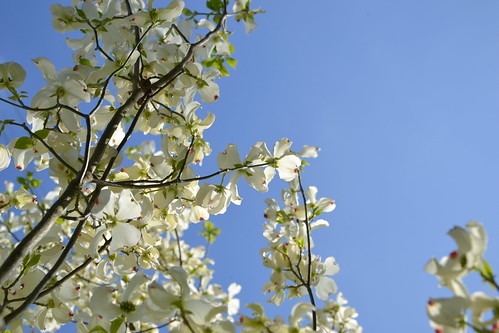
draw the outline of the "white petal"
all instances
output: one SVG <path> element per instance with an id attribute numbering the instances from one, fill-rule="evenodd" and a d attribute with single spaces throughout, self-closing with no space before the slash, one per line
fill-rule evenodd
<path id="1" fill-rule="evenodd" d="M 288 139 L 286 138 L 284 138 L 276 142 L 273 149 L 274 157 L 280 157 L 284 155 L 285 153 L 289 152 L 292 142 Z"/>
<path id="2" fill-rule="evenodd" d="M 301 302 L 293 306 L 290 317 L 289 318 L 289 322 L 291 326 L 298 326 L 298 320 L 299 322 L 301 316 L 310 311 L 315 310 L 315 306 L 309 303 Z"/>
<path id="3" fill-rule="evenodd" d="M 190 294 L 190 289 L 187 282 L 187 273 L 183 268 L 178 266 L 173 266 L 175 267 L 170 267 L 168 270 L 168 274 L 180 285 L 182 292 L 182 296 L 184 297 Z"/>
<path id="4" fill-rule="evenodd" d="M 430 299 L 427 305 L 427 313 L 431 321 L 432 321 L 440 325 L 453 327 L 454 328 L 458 328 L 461 322 L 464 318 L 464 313 L 468 306 L 468 302 L 465 298 L 459 297 L 454 297 L 450 298 L 446 298 Z"/>
<path id="5" fill-rule="evenodd" d="M 329 225 L 328 221 L 327 221 L 323 219 L 318 219 L 320 220 L 315 221 L 310 224 L 311 230 L 313 230 L 317 229 L 321 227 L 328 227 Z"/>
<path id="6" fill-rule="evenodd" d="M 42 73 L 42 74 L 44 78 L 47 82 L 52 82 L 56 80 L 56 72 L 55 67 L 51 61 L 46 58 L 42 57 L 37 58 L 32 60 Z"/>
<path id="7" fill-rule="evenodd" d="M 135 245 L 139 242 L 141 237 L 141 233 L 139 229 L 132 225 L 127 223 L 117 223 L 117 225 L 113 228 L 111 232 L 112 234 L 112 238 L 109 250 L 113 253 L 120 249 L 127 247 L 131 247 Z"/>
<path id="8" fill-rule="evenodd" d="M 320 278 L 319 282 L 316 287 L 316 291 L 317 295 L 318 298 L 324 301 L 327 301 L 330 296 L 336 293 L 338 289 L 336 284 L 334 280 L 332 278 L 326 277 L 324 277 L 324 276 Z"/>
<path id="9" fill-rule="evenodd" d="M 215 82 L 211 81 L 209 81 L 207 86 L 205 86 L 199 90 L 199 93 L 203 102 L 210 103 L 214 103 L 218 98 L 220 94 L 219 87 Z"/>
<path id="10" fill-rule="evenodd" d="M 268 184 L 266 176 L 264 171 L 260 168 L 250 168 L 245 170 L 243 174 L 245 179 L 250 186 L 256 190 L 260 192 L 267 192 L 268 190 Z"/>
<path id="11" fill-rule="evenodd" d="M 110 189 L 107 188 L 102 190 L 93 208 L 92 209 L 92 213 L 97 217 L 102 218 L 105 213 L 109 215 L 114 215 L 114 208 L 115 204 L 116 196 Z"/>
<path id="12" fill-rule="evenodd" d="M 176 296 L 165 290 L 161 285 L 156 282 L 152 282 L 148 287 L 150 298 L 153 303 L 164 310 L 166 310 L 171 307 L 173 303 L 179 300 Z"/>
<path id="13" fill-rule="evenodd" d="M 118 305 L 113 304 L 112 300 L 115 289 L 111 287 L 107 286 L 100 286 L 93 289 L 93 294 L 90 301 L 90 308 L 93 314 L 103 317 L 107 319 L 113 319 L 122 313 L 121 312 Z"/>
<path id="14" fill-rule="evenodd" d="M 324 263 L 326 266 L 326 268 L 325 275 L 329 275 L 331 276 L 337 274 L 339 271 L 339 266 L 336 262 L 334 257 L 329 257 L 325 259 Z"/>
<path id="15" fill-rule="evenodd" d="M 0 171 L 6 169 L 10 164 L 11 157 L 11 153 L 10 152 L 6 146 L 0 144 Z"/>
<path id="16" fill-rule="evenodd" d="M 301 166 L 301 159 L 294 155 L 286 155 L 278 160 L 278 170 L 280 178 L 286 181 L 290 181 L 296 178 L 298 174 L 299 167 Z"/>
<path id="17" fill-rule="evenodd" d="M 134 291 L 138 290 L 139 286 L 149 281 L 149 278 L 141 271 L 140 271 L 131 279 L 123 293 L 121 298 L 122 302 L 127 301 L 131 301 Z"/>
<path id="18" fill-rule="evenodd" d="M 135 200 L 130 190 L 127 189 L 122 191 L 119 198 L 118 203 L 118 211 L 115 217 L 119 220 L 126 220 L 135 219 L 141 216 L 141 206 Z"/>
<path id="19" fill-rule="evenodd" d="M 217 159 L 218 165 L 218 166 L 221 170 L 225 169 L 232 168 L 236 165 L 241 164 L 241 161 L 240 156 L 238 152 L 237 146 L 233 144 L 229 144 L 225 150 L 225 151 L 219 154 Z"/>
<path id="20" fill-rule="evenodd" d="M 318 152 L 320 149 L 320 148 L 312 146 L 305 145 L 302 150 L 298 153 L 298 156 L 306 158 L 314 158 L 318 157 Z"/>

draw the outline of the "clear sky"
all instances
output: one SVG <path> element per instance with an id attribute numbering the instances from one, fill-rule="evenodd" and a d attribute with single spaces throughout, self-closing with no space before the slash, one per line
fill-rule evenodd
<path id="1" fill-rule="evenodd" d="M 499 269 L 499 242 L 496 238 L 499 228 L 499 3 L 492 0 L 474 1 L 450 0 L 364 0 L 260 1 L 256 4 L 268 12 L 256 18 L 260 28 L 247 37 L 238 27 L 233 39 L 238 65 L 230 77 L 219 81 L 221 88 L 219 101 L 203 108 L 217 115 L 216 124 L 205 133 L 214 150 L 212 159 L 230 143 L 238 144 L 242 155 L 257 141 L 266 141 L 270 146 L 281 137 L 290 137 L 297 149 L 305 144 L 321 146 L 320 156 L 307 167 L 303 176 L 305 184 L 318 186 L 319 194 L 336 199 L 337 209 L 325 216 L 331 223 L 331 228 L 316 235 L 316 254 L 336 257 L 341 269 L 335 280 L 347 298 L 360 314 L 358 319 L 367 332 L 431 332 L 425 313 L 425 305 L 429 296 L 450 296 L 446 290 L 437 288 L 438 280 L 423 271 L 424 264 L 433 256 L 442 257 L 456 248 L 446 233 L 453 225 L 463 225 L 472 218 L 483 222 L 491 240 L 486 257 L 495 269 Z M 233 280 L 243 285 L 242 302 L 262 301 L 261 288 L 271 273 L 261 267 L 258 250 L 266 245 L 262 233 L 264 198 L 278 194 L 283 185 L 276 180 L 271 194 L 260 194 L 248 189 L 242 191 L 244 199 L 242 207 L 232 207 L 226 215 L 211 219 L 223 231 L 211 252 L 217 263 L 216 281 L 227 287 Z M 42 56 L 52 59 L 58 68 L 71 65 L 63 36 L 51 30 L 48 6 L 52 1 L 25 0 L 21 2 L 3 1 L 0 16 L 3 27 L 0 31 L 0 61 L 19 61 L 30 73 L 27 88 L 33 93 L 41 84 L 30 59 Z M 13 109 L 1 106 L 0 118 L 12 118 Z M 288 312 L 270 307 L 272 314 Z M 0 143 L 6 143 L 12 138 L 2 137 Z"/>

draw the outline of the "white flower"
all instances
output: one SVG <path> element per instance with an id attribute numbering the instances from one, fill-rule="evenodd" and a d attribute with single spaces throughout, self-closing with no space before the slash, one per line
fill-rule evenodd
<path id="1" fill-rule="evenodd" d="M 457 296 L 467 297 L 468 293 L 461 279 L 470 272 L 473 267 L 477 267 L 481 260 L 487 244 L 487 236 L 481 224 L 475 221 L 472 221 L 467 224 L 469 230 L 459 227 L 455 227 L 449 231 L 449 235 L 455 240 L 458 246 L 457 250 L 452 252 L 449 256 L 443 256 L 439 262 L 433 257 L 425 266 L 425 271 L 436 276 L 440 280 L 442 285 L 446 286 Z"/>
<path id="2" fill-rule="evenodd" d="M 427 304 L 427 313 L 432 323 L 446 327 L 457 329 L 462 328 L 466 318 L 465 312 L 469 305 L 469 301 L 463 297 L 456 296 L 451 298 L 431 298 Z"/>
<path id="3" fill-rule="evenodd" d="M 448 233 L 456 242 L 458 246 L 457 254 L 458 258 L 462 263 L 465 268 L 471 268 L 475 267 L 480 263 L 487 246 L 487 235 L 482 225 L 476 221 L 470 221 L 466 226 L 469 230 L 459 227 L 455 227 Z"/>
<path id="4" fill-rule="evenodd" d="M 53 16 L 52 25 L 57 32 L 68 32 L 77 29 L 79 24 L 76 22 L 75 13 L 75 9 L 70 6 L 63 6 L 59 4 L 54 4 L 50 6 L 50 10 Z"/>
<path id="5" fill-rule="evenodd" d="M 41 57 L 32 60 L 40 70 L 44 78 L 48 85 L 40 89 L 38 93 L 33 97 L 32 104 L 33 107 L 41 108 L 52 107 L 58 102 L 74 107 L 83 101 L 88 103 L 91 99 L 91 95 L 86 84 L 77 73 L 70 69 L 65 68 L 57 74 L 55 67 L 48 59 Z M 72 124 L 68 124 L 69 128 L 76 125 Z M 73 121 L 78 118 L 69 118 Z"/>
<path id="6" fill-rule="evenodd" d="M 260 192 L 268 192 L 268 184 L 272 179 L 275 173 L 272 168 L 268 168 L 264 171 L 259 167 L 248 167 L 244 168 L 243 166 L 251 165 L 254 161 L 253 159 L 254 155 L 253 150 L 248 154 L 243 162 L 241 162 L 237 147 L 235 144 L 229 144 L 224 152 L 220 153 L 217 159 L 218 165 L 221 170 L 237 168 L 236 173 L 232 175 L 227 186 L 232 192 L 231 200 L 238 205 L 238 199 L 237 182 L 240 176 L 244 176 L 245 180 L 251 187 Z"/>
<path id="7" fill-rule="evenodd" d="M 13 62 L 7 62 L 0 65 L 0 90 L 3 89 L 14 88 L 18 88 L 23 85 L 26 75 L 26 73 L 22 66 L 17 63 Z"/>
<path id="8" fill-rule="evenodd" d="M 222 186 L 213 185 L 205 183 L 203 183 L 196 196 L 196 204 L 203 207 L 207 209 L 209 214 L 222 214 L 226 211 L 228 206 L 230 203 L 231 195 L 229 190 Z"/>
<path id="9" fill-rule="evenodd" d="M 145 303 L 135 304 L 133 295 L 137 293 L 141 285 L 149 281 L 148 277 L 143 272 L 137 272 L 128 283 L 119 298 L 114 296 L 119 290 L 111 286 L 101 286 L 97 287 L 93 290 L 93 294 L 90 300 L 90 308 L 95 316 L 99 316 L 109 320 L 111 320 L 119 316 L 125 316 L 130 321 L 137 321 L 142 319 L 142 318 L 148 310 Z M 115 302 L 117 298 L 119 301 Z"/>

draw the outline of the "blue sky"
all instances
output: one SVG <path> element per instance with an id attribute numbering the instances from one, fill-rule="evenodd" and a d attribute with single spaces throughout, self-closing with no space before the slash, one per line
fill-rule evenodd
<path id="1" fill-rule="evenodd" d="M 230 143 L 238 144 L 243 155 L 256 141 L 266 141 L 269 146 L 282 137 L 290 138 L 297 149 L 305 144 L 320 146 L 322 150 L 303 175 L 305 184 L 318 186 L 319 194 L 336 199 L 337 209 L 325 216 L 331 223 L 331 228 L 316 235 L 316 254 L 336 257 L 341 269 L 335 279 L 352 306 L 356 307 L 365 332 L 431 332 L 424 312 L 428 297 L 450 295 L 446 290 L 437 288 L 438 281 L 421 269 L 430 257 L 446 255 L 456 248 L 446 233 L 453 225 L 464 225 L 470 218 L 483 222 L 491 240 L 486 257 L 495 269 L 499 269 L 498 246 L 494 236 L 499 233 L 499 151 L 499 1 L 364 0 L 269 1 L 254 3 L 268 12 L 256 18 L 261 27 L 247 37 L 238 26 L 233 39 L 238 65 L 230 77 L 220 80 L 221 91 L 219 102 L 204 107 L 218 116 L 215 125 L 205 133 L 214 150 L 212 159 Z M 262 301 L 261 288 L 271 273 L 261 267 L 258 250 L 266 245 L 262 233 L 264 199 L 271 195 L 278 196 L 283 184 L 276 181 L 270 194 L 260 194 L 248 189 L 242 191 L 244 199 L 242 207 L 232 207 L 226 215 L 211 219 L 223 231 L 211 252 L 217 263 L 216 280 L 225 286 L 235 280 L 243 285 L 242 302 Z M 18 61 L 28 69 L 31 95 L 41 84 L 30 59 L 43 56 L 53 60 L 58 68 L 71 65 L 63 36 L 52 31 L 50 24 L 49 1 L 26 0 L 22 2 L 5 2 L 0 13 L 4 28 L 0 32 L 0 61 Z M 0 117 L 11 118 L 15 110 L 2 106 Z M 286 310 L 269 307 L 270 313 L 286 315 Z M 11 138 L 1 137 L 0 144 Z"/>

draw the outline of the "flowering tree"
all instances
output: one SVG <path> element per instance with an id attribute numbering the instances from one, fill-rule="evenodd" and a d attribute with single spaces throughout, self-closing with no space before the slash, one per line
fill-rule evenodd
<path id="1" fill-rule="evenodd" d="M 0 326 L 16 333 L 27 326 L 53 332 L 66 323 L 75 322 L 80 332 L 154 331 L 166 326 L 173 331 L 206 332 L 234 332 L 238 324 L 242 331 L 321 330 L 331 332 L 360 332 L 355 310 L 347 305 L 341 292 L 332 300 L 338 289 L 331 276 L 339 272 L 334 257 L 323 258 L 313 253 L 312 231 L 329 224 L 319 216 L 336 208 L 333 200 L 317 197 L 316 187 L 303 188 L 301 180 L 303 158 L 317 157 L 318 148 L 306 146 L 298 152 L 292 151 L 289 139 L 278 140 L 271 151 L 263 142 L 256 143 L 242 160 L 235 145 L 230 144 L 217 156 L 219 171 L 198 174 L 197 170 L 211 150 L 202 135 L 215 121 L 214 114 L 200 115 L 201 103 L 214 103 L 220 94 L 216 79 L 228 74 L 227 66 L 235 66 L 225 22 L 231 18 L 244 23 L 247 33 L 255 29 L 254 16 L 260 11 L 251 9 L 249 0 L 208 0 L 205 8 L 186 8 L 182 0 L 174 0 L 166 7 L 155 8 L 153 0 L 73 0 L 71 6 L 51 5 L 53 27 L 59 32 L 80 31 L 80 39 L 68 39 L 68 46 L 73 49 L 74 67 L 58 69 L 46 57 L 33 60 L 47 84 L 36 93 L 21 90 L 27 74 L 20 64 L 14 62 L 0 63 L 0 86 L 9 96 L 1 102 L 26 111 L 26 123 L 2 118 L 0 132 L 17 127 L 25 133 L 6 146 L 0 144 L 0 169 L 14 168 L 27 173 L 15 184 L 9 181 L 0 197 L 1 226 L 0 231 Z M 191 223 L 203 223 L 203 235 L 210 245 L 220 231 L 208 219 L 210 215 L 223 214 L 231 203 L 241 204 L 237 183 L 243 178 L 254 190 L 265 192 L 276 174 L 290 186 L 282 194 L 282 204 L 268 198 L 264 231 L 269 246 L 261 250 L 263 265 L 271 269 L 269 281 L 264 287 L 270 302 L 280 305 L 285 297 L 302 299 L 293 308 L 288 320 L 266 317 L 263 305 L 255 303 L 247 305 L 252 315 L 239 315 L 238 284 L 232 284 L 226 291 L 212 282 L 213 269 L 205 247 L 193 247 L 185 242 L 184 233 Z M 41 179 L 53 181 L 55 187 L 44 186 L 45 196 L 34 196 L 33 189 L 39 187 Z M 149 135 L 137 148 L 136 133 Z"/>
<path id="2" fill-rule="evenodd" d="M 212 152 L 202 135 L 216 120 L 212 113 L 200 113 L 201 103 L 214 103 L 220 94 L 216 80 L 228 73 L 228 67 L 235 65 L 226 22 L 232 19 L 243 22 L 248 33 L 255 29 L 254 16 L 261 11 L 250 8 L 250 0 L 208 0 L 205 8 L 186 8 L 182 0 L 174 0 L 166 7 L 155 8 L 153 0 L 73 0 L 71 5 L 52 5 L 53 26 L 57 32 L 73 32 L 67 44 L 73 51 L 74 67 L 58 69 L 46 58 L 34 59 L 47 84 L 36 93 L 21 90 L 27 74 L 20 64 L 14 62 L 0 63 L 0 87 L 9 97 L 0 101 L 26 112 L 26 122 L 18 122 L 1 115 L 0 133 L 18 128 L 23 135 L 0 147 L 0 170 L 21 172 L 16 183 L 6 182 L 4 192 L 0 193 L 0 327 L 16 333 L 30 326 L 42 331 L 54 331 L 71 322 L 82 332 L 136 332 L 157 331 L 163 327 L 173 331 L 202 332 L 269 332 L 294 331 L 361 332 L 355 310 L 349 306 L 332 278 L 340 269 L 332 256 L 322 258 L 313 252 L 313 231 L 329 225 L 320 215 L 335 208 L 334 200 L 317 196 L 317 187 L 304 188 L 300 177 L 306 159 L 317 156 L 318 148 L 306 146 L 298 152 L 292 151 L 289 139 L 278 140 L 270 150 L 265 143 L 257 142 L 242 159 L 236 146 L 230 143 L 217 159 L 219 170 L 209 173 L 201 168 L 204 157 Z M 241 178 L 258 192 L 266 192 L 275 174 L 289 186 L 282 194 L 282 203 L 267 198 L 263 234 L 269 243 L 260 252 L 264 266 L 270 268 L 269 281 L 262 288 L 273 304 L 281 305 L 286 297 L 299 299 L 286 320 L 280 317 L 268 318 L 263 304 L 249 303 L 250 315 L 239 314 L 240 304 L 236 297 L 241 287 L 234 283 L 226 290 L 212 282 L 213 262 L 208 255 L 208 248 L 220 231 L 208 220 L 211 215 L 224 214 L 231 203 L 241 204 L 238 185 Z M 469 293 L 463 282 L 465 276 L 474 271 L 496 291 L 499 287 L 491 268 L 483 258 L 487 243 L 486 233 L 478 222 L 470 222 L 466 228 L 456 227 L 449 232 L 459 248 L 440 260 L 431 259 L 424 268 L 453 292 L 453 298 L 431 298 L 426 307 L 431 324 L 437 333 L 465 332 L 467 327 L 482 333 L 499 331 L 499 299 L 481 292 Z M 207 245 L 194 247 L 186 242 L 185 233 L 191 223 L 201 223 Z M 147 134 L 147 140 L 137 143 L 138 133 Z M 35 197 L 34 188 L 45 193 Z"/>

